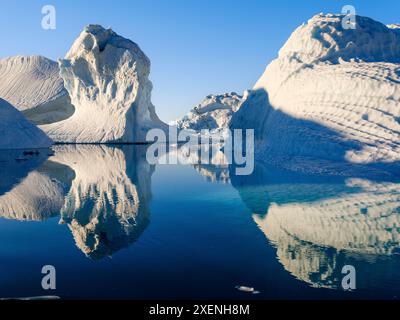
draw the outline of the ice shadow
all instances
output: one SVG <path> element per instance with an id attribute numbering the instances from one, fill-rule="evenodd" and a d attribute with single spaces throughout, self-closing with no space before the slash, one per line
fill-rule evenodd
<path id="1" fill-rule="evenodd" d="M 315 174 L 365 178 L 377 180 L 400 180 L 400 162 L 359 164 L 349 162 L 346 157 L 349 151 L 360 151 L 364 147 L 359 141 L 346 138 L 337 132 L 313 121 L 295 118 L 273 107 L 270 103 L 268 93 L 263 89 L 259 89 L 252 92 L 234 116 L 231 123 L 231 129 L 255 129 L 255 156 L 257 161 L 267 163 L 274 166 L 300 172 Z M 400 145 L 400 142 L 395 145 Z"/>

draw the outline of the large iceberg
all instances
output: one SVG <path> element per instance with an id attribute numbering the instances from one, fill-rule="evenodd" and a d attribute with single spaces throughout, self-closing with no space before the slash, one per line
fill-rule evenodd
<path id="1" fill-rule="evenodd" d="M 47 148 L 52 145 L 52 141 L 48 138 L 44 132 L 43 132 L 30 122 L 16 109 L 12 105 L 0 98 L 0 149 L 32 149 Z"/>
<path id="2" fill-rule="evenodd" d="M 293 161 L 298 164 L 321 159 L 336 163 L 377 165 L 388 164 L 397 165 L 400 159 L 400 75 L 399 71 L 400 53 L 400 36 L 399 29 L 386 26 L 369 18 L 356 16 L 356 29 L 343 29 L 342 23 L 343 15 L 319 14 L 298 28 L 291 36 L 279 53 L 279 57 L 270 64 L 232 120 L 232 128 L 255 129 L 257 143 L 256 151 L 258 159 L 269 159 L 281 163 Z M 318 162 L 318 168 L 328 163 Z"/>
<path id="3" fill-rule="evenodd" d="M 124 143 L 145 142 L 145 136 L 148 130 L 155 127 L 160 128 L 166 128 L 165 124 L 160 121 L 151 102 L 152 85 L 149 79 L 150 67 L 150 61 L 137 44 L 118 35 L 110 29 L 105 29 L 98 25 L 88 25 L 72 46 L 65 59 L 60 60 L 60 73 L 75 109 L 74 115 L 65 120 L 40 127 L 56 142 L 77 143 Z"/>
<path id="4" fill-rule="evenodd" d="M 58 63 L 41 56 L 16 56 L 0 60 L 0 77 L 2 80 L 0 84 L 0 97 L 7 101 L 20 111 L 32 122 L 37 125 L 50 123 L 63 120 L 71 116 L 74 112 L 74 108 L 71 104 L 67 91 L 64 88 L 63 81 L 59 75 Z"/>

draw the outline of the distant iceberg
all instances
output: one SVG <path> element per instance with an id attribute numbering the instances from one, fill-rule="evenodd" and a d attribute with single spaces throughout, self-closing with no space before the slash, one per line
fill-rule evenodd
<path id="1" fill-rule="evenodd" d="M 169 124 L 176 126 L 180 130 L 193 130 L 198 132 L 204 129 L 216 132 L 221 131 L 228 128 L 233 115 L 240 107 L 244 98 L 234 92 L 217 95 L 209 95 L 198 105 L 189 112 L 186 116 Z"/>

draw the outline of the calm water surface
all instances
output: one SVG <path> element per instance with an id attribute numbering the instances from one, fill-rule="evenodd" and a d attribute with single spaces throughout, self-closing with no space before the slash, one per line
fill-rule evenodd
<path id="1" fill-rule="evenodd" d="M 277 299 L 400 298 L 400 184 L 395 182 L 354 178 L 315 177 L 292 173 L 257 163 L 253 176 L 237 177 L 229 166 L 151 166 L 145 160 L 145 146 L 106 147 L 102 146 L 56 146 L 54 150 L 31 154 L 20 152 L 1 152 L 0 158 L 0 297 L 22 297 L 54 294 L 65 299 L 120 298 L 124 299 L 173 298 Z M 41 289 L 41 267 L 52 264 L 57 269 L 57 289 L 52 292 Z M 357 290 L 345 293 L 341 287 L 342 269 L 345 265 L 355 266 L 357 273 Z M 255 295 L 241 292 L 234 288 L 239 285 L 253 287 L 261 293 Z"/>

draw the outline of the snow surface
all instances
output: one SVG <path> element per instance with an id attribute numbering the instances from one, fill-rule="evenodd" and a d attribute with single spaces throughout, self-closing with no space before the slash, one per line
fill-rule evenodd
<path id="1" fill-rule="evenodd" d="M 169 124 L 172 125 L 177 126 L 179 130 L 190 130 L 199 131 L 203 129 L 213 130 L 217 131 L 228 128 L 233 114 L 239 109 L 242 102 L 243 97 L 233 92 L 220 95 L 209 95 L 198 105 L 182 118 Z"/>
<path id="2" fill-rule="evenodd" d="M 147 130 L 154 127 L 168 127 L 158 119 L 151 101 L 152 85 L 148 78 L 150 71 L 150 61 L 137 44 L 118 35 L 110 29 L 105 29 L 98 25 L 88 25 L 72 46 L 65 59 L 59 61 L 60 73 L 75 109 L 74 114 L 66 120 L 42 126 L 43 130 L 56 142 L 79 143 L 109 143 L 116 142 L 121 143 L 144 142 Z"/>
<path id="3" fill-rule="evenodd" d="M 17 56 L 0 60 L 0 77 L 2 80 L 0 84 L 0 98 L 2 98 L 14 106 L 20 111 L 24 113 L 29 120 L 36 124 L 44 124 L 62 120 L 67 118 L 73 114 L 74 110 L 67 93 L 63 85 L 63 81 L 59 75 L 59 68 L 57 63 L 42 56 Z"/>
<path id="4" fill-rule="evenodd" d="M 281 163 L 280 157 L 292 161 L 298 158 L 300 162 L 305 163 L 310 159 L 324 159 L 335 162 L 366 164 L 397 163 L 400 159 L 400 34 L 396 28 L 387 26 L 368 18 L 357 16 L 357 25 L 355 30 L 342 28 L 342 15 L 319 14 L 298 28 L 279 52 L 279 57 L 271 63 L 232 119 L 232 128 L 255 128 L 257 142 L 256 149 L 258 159 L 272 158 Z"/>
<path id="5" fill-rule="evenodd" d="M 39 129 L 25 118 L 22 113 L 21 113 L 10 104 L 2 99 L 0 99 L 0 149 L 30 149 L 47 148 L 52 145 L 52 141 Z"/>

